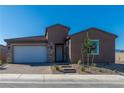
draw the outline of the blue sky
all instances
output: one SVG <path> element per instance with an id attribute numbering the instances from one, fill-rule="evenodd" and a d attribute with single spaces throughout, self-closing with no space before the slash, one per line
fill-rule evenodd
<path id="1" fill-rule="evenodd" d="M 71 28 L 70 33 L 71 34 L 75 33 L 90 27 L 96 27 L 115 34 L 119 36 L 118 37 L 116 41 L 116 49 L 124 49 L 124 6 L 85 6 L 81 5 L 83 6 L 0 6 L 0 44 L 6 44 L 3 40 L 3 39 L 19 37 L 30 36 L 40 35 L 44 35 L 45 29 L 48 26 L 58 23 L 63 24 L 70 27 Z"/>

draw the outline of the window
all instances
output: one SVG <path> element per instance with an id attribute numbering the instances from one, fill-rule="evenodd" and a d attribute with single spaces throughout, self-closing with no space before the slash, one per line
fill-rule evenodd
<path id="1" fill-rule="evenodd" d="M 91 40 L 92 44 L 91 51 L 91 55 L 99 55 L 99 40 Z"/>

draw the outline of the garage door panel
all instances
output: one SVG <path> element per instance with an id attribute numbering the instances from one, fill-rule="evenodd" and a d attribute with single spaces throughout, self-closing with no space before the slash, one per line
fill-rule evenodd
<path id="1" fill-rule="evenodd" d="M 47 47 L 45 46 L 14 46 L 14 53 L 13 51 L 14 57 L 14 63 L 34 63 L 47 62 Z"/>

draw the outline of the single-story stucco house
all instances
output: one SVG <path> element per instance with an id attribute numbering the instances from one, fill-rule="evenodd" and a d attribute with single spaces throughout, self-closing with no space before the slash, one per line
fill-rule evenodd
<path id="1" fill-rule="evenodd" d="M 94 55 L 94 62 L 115 62 L 115 40 L 117 36 L 111 33 L 104 31 L 100 29 L 94 28 L 90 28 L 83 31 L 81 31 L 71 35 L 68 34 L 70 29 L 70 28 L 61 24 L 56 24 L 46 28 L 44 36 L 36 36 L 17 38 L 9 39 L 5 39 L 6 43 L 7 41 L 8 53 L 8 62 L 13 63 L 35 63 L 54 62 L 63 62 L 61 63 L 68 62 L 73 63 L 79 61 L 77 60 L 81 59 L 81 48 L 84 41 L 88 32 L 90 39 L 96 44 L 96 48 L 95 51 L 92 52 L 91 55 Z"/>
<path id="2" fill-rule="evenodd" d="M 6 61 L 7 51 L 6 46 L 0 44 L 0 62 L 5 63 L 6 63 Z"/>

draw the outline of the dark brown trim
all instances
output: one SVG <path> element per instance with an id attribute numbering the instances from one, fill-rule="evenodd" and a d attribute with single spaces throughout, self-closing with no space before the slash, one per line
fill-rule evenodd
<path id="1" fill-rule="evenodd" d="M 89 28 L 85 30 L 80 31 L 69 36 L 72 37 L 78 34 L 92 30 L 95 30 L 100 31 L 104 33 L 115 37 L 116 39 L 118 36 L 114 34 L 100 29 L 94 27 L 90 28 Z"/>
<path id="2" fill-rule="evenodd" d="M 23 43 L 27 42 L 25 43 L 38 42 L 48 42 L 45 36 L 29 36 L 31 37 L 26 37 L 14 38 L 8 39 L 4 39 L 5 42 L 10 43 L 22 43 L 25 42 Z"/>
<path id="3" fill-rule="evenodd" d="M 64 44 L 55 44 L 55 62 L 64 62 L 64 48 Z M 57 61 L 56 58 L 56 47 L 57 45 L 61 45 L 62 47 L 62 57 L 63 59 L 61 61 Z"/>
<path id="4" fill-rule="evenodd" d="M 26 43 L 28 44 L 35 43 L 33 44 L 38 43 L 48 43 L 48 41 L 44 41 L 41 40 L 37 41 L 17 41 L 7 42 L 9 43 L 13 43 L 17 44 Z"/>

